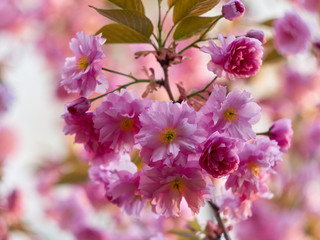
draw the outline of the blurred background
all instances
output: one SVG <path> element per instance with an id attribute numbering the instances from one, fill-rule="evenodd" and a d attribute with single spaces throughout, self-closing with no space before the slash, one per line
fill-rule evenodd
<path id="1" fill-rule="evenodd" d="M 61 73 L 65 58 L 74 55 L 69 48 L 69 42 L 77 32 L 83 31 L 87 34 L 93 34 L 109 21 L 95 12 L 88 4 L 101 8 L 114 6 L 105 0 L 0 0 L 0 184 L 0 239 L 42 239 L 46 240 L 99 239 L 164 239 L 162 233 L 168 231 L 171 225 L 183 226 L 184 221 L 175 219 L 166 220 L 145 214 L 141 221 L 122 215 L 119 210 L 104 199 L 102 189 L 87 180 L 87 167 L 86 157 L 81 146 L 73 143 L 73 137 L 65 137 L 62 130 L 64 124 L 61 117 L 65 110 L 65 104 L 77 98 L 60 87 Z M 257 75 L 245 81 L 230 83 L 221 79 L 219 83 L 246 89 L 251 92 L 262 108 L 262 120 L 254 129 L 258 132 L 266 131 L 274 120 L 288 118 L 293 120 L 294 136 L 292 147 L 270 183 L 274 199 L 256 201 L 253 207 L 253 217 L 234 226 L 232 231 L 233 239 L 298 240 L 320 240 L 320 104 L 319 63 L 320 49 L 319 16 L 320 0 L 242 0 L 246 7 L 246 13 L 243 18 L 231 22 L 226 20 L 220 21 L 209 35 L 215 37 L 217 33 L 243 35 L 250 29 L 264 29 L 266 39 L 263 66 Z M 288 11 L 296 11 L 308 25 L 312 33 L 312 41 L 307 51 L 295 55 L 283 56 L 274 48 L 272 20 L 281 17 Z M 139 77 L 146 77 L 143 69 L 153 68 L 157 77 L 162 77 L 160 68 L 152 56 L 134 60 L 134 53 L 143 50 L 151 50 L 150 46 L 142 44 L 104 46 L 106 57 L 104 67 Z M 206 69 L 210 57 L 196 49 L 190 49 L 183 54 L 189 58 L 181 64 L 173 66 L 170 72 L 174 95 L 180 96 L 174 83 L 182 83 L 187 90 L 200 89 L 213 78 L 213 74 Z M 147 16 L 156 24 L 157 18 L 156 0 L 143 0 Z M 71 232 L 68 222 L 85 218 L 87 219 L 82 234 Z M 129 80 L 110 73 L 105 73 L 111 89 Z M 160 90 L 149 96 L 154 99 L 167 99 L 166 93 Z M 214 16 L 220 14 L 222 2 L 207 15 Z M 132 89 L 142 93 L 145 89 L 133 85 Z M 172 23 L 170 16 L 165 26 L 170 27 Z M 199 222 L 205 224 L 205 220 L 199 217 Z M 167 238 L 175 238 L 170 234 L 166 234 Z M 162 4 L 166 10 L 166 0 Z M 185 219 L 191 220 L 186 213 Z"/>

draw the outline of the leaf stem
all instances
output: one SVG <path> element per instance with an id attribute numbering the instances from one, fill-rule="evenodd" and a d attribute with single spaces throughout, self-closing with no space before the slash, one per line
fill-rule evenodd
<path id="1" fill-rule="evenodd" d="M 187 98 L 190 98 L 195 96 L 206 91 L 213 83 L 218 77 L 217 76 L 212 80 L 211 81 L 211 82 L 206 85 L 203 89 L 196 92 L 192 93 L 188 95 L 187 94 Z"/>
<path id="2" fill-rule="evenodd" d="M 113 73 L 123 76 L 130 78 L 135 81 L 139 81 L 138 79 L 131 75 L 122 73 L 117 71 L 105 68 L 102 68 L 102 70 Z"/>
<path id="3" fill-rule="evenodd" d="M 197 43 L 203 41 L 204 41 L 206 40 L 202 38 L 210 31 L 211 27 L 215 25 L 222 17 L 223 19 L 223 16 L 221 15 L 219 16 L 218 16 L 216 20 L 210 24 L 210 26 L 205 30 L 207 31 L 203 32 L 199 38 L 187 46 L 185 48 L 178 52 L 178 55 L 182 54 L 184 52 L 195 45 Z"/>
<path id="4" fill-rule="evenodd" d="M 230 240 L 230 238 L 227 231 L 221 218 L 219 210 L 220 210 L 218 206 L 214 203 L 212 201 L 208 201 L 208 202 L 212 209 L 214 213 L 216 219 L 218 223 L 222 230 L 226 240 Z"/>
<path id="5" fill-rule="evenodd" d="M 88 102 L 91 103 L 96 100 L 108 95 L 108 94 L 112 93 L 116 91 L 118 91 L 124 88 L 126 88 L 131 85 L 139 83 L 147 83 L 151 81 L 147 80 L 141 79 L 143 80 L 136 79 L 135 81 L 127 83 L 127 84 L 122 85 L 119 87 L 111 91 L 96 97 L 91 99 L 88 99 Z"/>

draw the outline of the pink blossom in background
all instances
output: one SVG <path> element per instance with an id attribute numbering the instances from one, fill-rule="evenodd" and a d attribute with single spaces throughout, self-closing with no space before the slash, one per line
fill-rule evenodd
<path id="1" fill-rule="evenodd" d="M 95 229 L 91 227 L 83 226 L 85 227 L 81 226 L 80 225 L 79 229 L 76 229 L 75 234 L 77 240 L 108 240 L 108 238 L 106 234 L 102 231 L 97 229 Z"/>
<path id="2" fill-rule="evenodd" d="M 102 71 L 102 64 L 101 60 L 105 58 L 104 51 L 103 53 L 102 44 L 107 40 L 101 38 L 101 34 L 88 36 L 81 32 L 77 34 L 77 38 L 73 38 L 70 43 L 70 48 L 76 56 L 67 58 L 66 59 L 65 64 L 62 75 L 62 80 L 61 85 L 69 92 L 79 92 L 80 96 L 87 97 L 96 90 L 97 85 L 101 85 L 105 88 L 108 88 L 108 83 Z"/>
<path id="3" fill-rule="evenodd" d="M 245 11 L 245 7 L 243 3 L 239 0 L 231 0 L 226 4 L 222 6 L 222 13 L 223 17 L 229 20 L 233 20 L 239 18 L 243 15 Z"/>
<path id="4" fill-rule="evenodd" d="M 311 43 L 311 32 L 306 22 L 295 12 L 287 12 L 284 16 L 275 20 L 273 24 L 274 30 L 274 43 L 277 50 L 282 54 L 286 55 L 295 54 L 303 52 L 307 50 Z"/>
<path id="5" fill-rule="evenodd" d="M 151 101 L 147 99 L 141 99 L 135 92 L 124 90 L 120 92 L 110 93 L 98 107 L 94 112 L 93 122 L 95 130 L 99 132 L 99 141 L 104 144 L 107 149 L 110 149 L 116 152 L 122 151 L 127 152 L 131 151 L 135 143 L 135 135 L 139 132 L 141 125 L 139 118 L 140 114 L 146 110 L 151 105 Z"/>
<path id="6" fill-rule="evenodd" d="M 224 176 L 237 170 L 239 161 L 238 153 L 239 153 L 242 147 L 241 142 L 237 139 L 232 138 L 227 135 L 214 132 L 204 144 L 204 148 L 201 156 L 199 160 L 200 166 L 209 173 L 212 177 L 218 178 Z"/>
<path id="7" fill-rule="evenodd" d="M 197 113 L 184 102 L 180 103 L 173 103 L 170 101 L 166 102 L 155 101 L 148 110 L 142 113 L 140 117 L 141 125 L 142 126 L 140 131 L 136 136 L 136 140 L 142 147 L 141 153 L 142 161 L 148 164 L 151 164 L 159 161 L 169 166 L 177 164 L 185 164 L 187 154 L 195 153 L 200 150 L 199 144 L 205 140 L 205 131 L 197 125 Z M 185 162 L 175 161 L 179 159 L 185 159 Z"/>
<path id="8" fill-rule="evenodd" d="M 242 78 L 247 78 L 256 74 L 260 68 L 260 66 L 262 63 L 263 49 L 260 41 L 254 38 L 242 37 L 236 38 L 232 35 L 229 35 L 227 39 L 224 38 L 222 34 L 218 34 L 218 38 L 221 43 L 221 47 L 217 46 L 213 40 L 209 41 L 209 47 L 201 47 L 201 51 L 210 54 L 211 60 L 208 64 L 208 70 L 213 72 L 219 77 L 223 77 L 229 80 L 232 80 Z"/>
<path id="9" fill-rule="evenodd" d="M 11 26 L 17 21 L 21 14 L 14 0 L 1 0 L 0 3 L 0 14 L 1 18 L 0 23 L 0 30 Z"/>
<path id="10" fill-rule="evenodd" d="M 256 134 L 252 129 L 252 125 L 256 123 L 260 120 L 260 107 L 254 102 L 251 94 L 243 90 L 236 89 L 232 91 L 226 96 L 226 88 L 221 86 L 215 86 L 214 89 L 204 107 L 200 111 L 200 116 L 202 115 L 200 122 L 203 127 L 210 133 L 217 131 L 221 133 L 225 132 L 232 137 L 247 140 L 255 138 Z"/>
<path id="11" fill-rule="evenodd" d="M 198 213 L 201 206 L 204 206 L 204 202 L 211 192 L 210 185 L 208 185 L 206 177 L 198 167 L 194 167 L 193 165 L 197 166 L 197 164 L 190 163 L 184 167 L 178 166 L 169 168 L 165 166 L 161 168 L 153 168 L 144 170 L 141 176 L 140 190 L 145 197 L 149 198 L 155 213 L 166 216 L 179 216 L 180 210 L 180 205 L 183 197 L 185 199 L 189 207 L 194 213 Z"/>
<path id="12" fill-rule="evenodd" d="M 292 135 L 293 137 L 292 123 L 291 119 L 281 119 L 276 121 L 272 124 L 272 125 L 269 130 L 269 136 L 271 140 L 275 140 L 277 142 L 281 152 L 287 152 L 291 145 Z"/>
<path id="13" fill-rule="evenodd" d="M 12 93 L 10 91 L 4 84 L 0 84 L 0 116 L 7 111 L 13 99 Z"/>
<path id="14" fill-rule="evenodd" d="M 233 193 L 241 197 L 245 197 L 247 199 L 254 200 L 259 197 L 270 197 L 268 186 L 265 184 L 268 179 L 268 174 L 274 172 L 272 168 L 274 168 L 282 159 L 282 155 L 276 141 L 264 137 L 262 138 L 257 138 L 254 142 L 245 144 L 243 150 L 239 154 L 240 161 L 239 165 L 238 170 L 231 174 L 230 174 L 226 183 L 226 189 L 231 189 Z"/>

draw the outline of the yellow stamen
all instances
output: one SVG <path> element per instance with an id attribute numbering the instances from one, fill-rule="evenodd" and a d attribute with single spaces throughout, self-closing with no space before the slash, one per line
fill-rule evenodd
<path id="1" fill-rule="evenodd" d="M 176 130 L 171 128 L 164 128 L 162 132 L 160 133 L 161 139 L 163 142 L 168 143 L 174 140 L 176 136 Z"/>
<path id="2" fill-rule="evenodd" d="M 120 124 L 120 129 L 123 131 L 133 131 L 135 129 L 134 120 L 130 118 L 126 118 L 122 120 Z"/>
<path id="3" fill-rule="evenodd" d="M 84 57 L 86 56 L 83 56 L 79 58 L 76 64 L 77 67 L 79 71 L 86 70 L 86 68 L 87 68 L 89 64 L 86 58 Z"/>
<path id="4" fill-rule="evenodd" d="M 185 186 L 182 181 L 181 179 L 176 179 L 170 182 L 170 189 L 180 194 L 182 194 L 183 190 L 184 190 Z"/>
<path id="5" fill-rule="evenodd" d="M 251 168 L 254 173 L 254 176 L 257 177 L 259 173 L 260 168 L 257 167 L 253 164 L 255 163 L 250 163 L 249 162 L 248 167 Z"/>
<path id="6" fill-rule="evenodd" d="M 233 108 L 231 108 L 227 109 L 224 113 L 225 120 L 226 119 L 230 121 L 238 120 L 239 115 L 238 114 L 237 110 Z"/>

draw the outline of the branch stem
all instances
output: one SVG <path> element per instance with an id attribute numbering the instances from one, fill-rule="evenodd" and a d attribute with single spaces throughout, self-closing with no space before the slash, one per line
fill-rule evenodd
<path id="1" fill-rule="evenodd" d="M 214 213 L 216 219 L 218 223 L 222 230 L 226 240 L 230 240 L 230 238 L 226 229 L 226 227 L 225 227 L 220 215 L 219 208 L 216 204 L 211 201 L 208 201 L 208 202 L 212 209 Z"/>
<path id="2" fill-rule="evenodd" d="M 218 77 L 217 76 L 212 80 L 211 81 L 211 82 L 206 85 L 203 89 L 196 92 L 192 93 L 188 95 L 187 94 L 187 98 L 190 98 L 202 93 L 206 91 L 213 83 Z"/>

